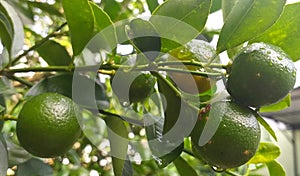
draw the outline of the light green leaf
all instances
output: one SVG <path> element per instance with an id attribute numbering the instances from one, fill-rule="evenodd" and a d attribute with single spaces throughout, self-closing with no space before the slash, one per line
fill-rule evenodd
<path id="1" fill-rule="evenodd" d="M 53 169 L 47 164 L 40 160 L 35 158 L 32 158 L 27 161 L 23 163 L 18 165 L 17 168 L 16 174 L 19 175 L 26 176 L 39 175 L 48 176 L 52 176 L 53 174 Z"/>
<path id="2" fill-rule="evenodd" d="M 260 112 L 274 112 L 282 110 L 286 108 L 290 107 L 291 103 L 291 94 L 288 94 L 285 98 L 278 102 L 274 104 L 268 106 L 264 106 L 260 108 Z"/>
<path id="3" fill-rule="evenodd" d="M 227 17 L 220 34 L 217 46 L 217 53 L 221 53 L 221 52 L 239 45 L 249 40 L 250 40 L 259 35 L 267 29 L 276 22 L 280 15 L 282 11 L 286 1 L 284 0 L 239 0 L 235 5 Z"/>
<path id="4" fill-rule="evenodd" d="M 277 158 L 280 154 L 280 148 L 278 146 L 271 142 L 261 142 L 259 145 L 257 152 L 255 154 L 248 163 L 256 164 L 261 163 L 265 163 L 270 162 Z"/>
<path id="5" fill-rule="evenodd" d="M 38 46 L 37 51 L 42 58 L 51 66 L 65 66 L 69 65 L 72 61 L 71 57 L 70 56 L 64 47 L 55 41 L 51 40 L 48 40 L 39 47 Z"/>
<path id="6" fill-rule="evenodd" d="M 280 163 L 279 163 L 275 160 L 267 163 L 265 164 L 267 165 L 270 176 L 286 176 L 286 173 L 284 169 Z"/>
<path id="7" fill-rule="evenodd" d="M 276 134 L 272 128 L 263 118 L 264 117 L 262 117 L 258 114 L 256 114 L 256 117 L 258 121 L 268 132 L 277 142 L 277 139 Z"/>
<path id="8" fill-rule="evenodd" d="M 203 29 L 205 25 L 209 12 L 211 4 L 211 0 L 169 0 L 159 6 L 153 13 L 150 19 L 150 21 L 154 26 L 159 34 L 160 34 L 161 38 L 165 38 L 162 41 L 162 47 L 163 51 L 167 51 L 175 48 L 188 42 L 193 39 L 197 37 Z"/>
<path id="9" fill-rule="evenodd" d="M 270 28 L 257 38 L 254 39 L 250 42 L 264 42 L 272 44 L 280 47 L 290 56 L 293 61 L 298 61 L 300 58 L 300 52 L 299 48 L 300 46 L 300 16 L 298 15 L 294 15 L 297 14 L 300 10 L 300 3 L 296 3 L 292 4 L 286 5 L 282 14 L 276 23 Z"/>
<path id="10" fill-rule="evenodd" d="M 238 0 L 223 0 L 222 3 L 222 8 L 223 20 L 224 22 L 231 11 Z"/>
<path id="11" fill-rule="evenodd" d="M 73 48 L 73 52 L 75 56 L 79 55 L 89 41 L 93 36 L 94 30 L 94 16 L 88 0 L 62 0 L 62 2 L 64 10 L 70 31 L 72 48 Z"/>
<path id="12" fill-rule="evenodd" d="M 126 167 L 127 154 L 128 144 L 129 144 L 127 127 L 126 126 L 124 122 L 124 121 L 117 117 L 113 116 L 108 116 L 104 119 L 107 125 L 108 137 L 110 144 L 112 160 L 114 174 L 117 176 L 121 176 L 126 172 L 125 165 Z"/>
<path id="13" fill-rule="evenodd" d="M 94 32 L 96 35 L 95 37 L 94 35 L 93 41 L 97 41 L 97 47 L 111 51 L 113 49 L 117 46 L 116 32 L 115 27 L 113 23 L 108 15 L 104 10 L 94 3 L 90 2 L 90 5 L 93 11 L 95 19 L 94 26 Z"/>
<path id="14" fill-rule="evenodd" d="M 2 176 L 3 174 L 3 176 L 7 174 L 8 164 L 8 154 L 7 149 L 4 138 L 3 137 L 1 133 L 0 135 L 0 175 Z"/>
<path id="15" fill-rule="evenodd" d="M 178 173 L 182 176 L 187 176 L 185 175 L 192 176 L 198 176 L 197 172 L 190 166 L 188 162 L 183 159 L 182 157 L 178 157 L 177 159 L 173 161 L 174 164 L 177 169 Z"/>
<path id="16" fill-rule="evenodd" d="M 24 42 L 24 34 L 23 25 L 18 15 L 12 6 L 5 1 L 1 1 L 0 4 L 0 9 L 9 21 L 11 26 L 12 32 L 10 32 L 11 38 L 11 45 L 6 47 L 11 51 L 9 52 L 12 57 L 16 56 L 21 49 L 23 48 Z"/>
<path id="17" fill-rule="evenodd" d="M 0 53 L 0 70 L 4 69 L 9 63 L 9 54 L 7 49 L 5 48 L 7 47 L 4 47 L 2 53 Z M 0 28 L 1 30 L 1 26 Z"/>

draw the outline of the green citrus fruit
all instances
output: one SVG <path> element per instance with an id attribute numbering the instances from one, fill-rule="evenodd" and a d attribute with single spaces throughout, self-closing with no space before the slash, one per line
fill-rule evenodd
<path id="1" fill-rule="evenodd" d="M 279 48 L 275 46 L 263 43 L 255 43 L 246 47 L 234 58 L 227 82 L 227 90 L 236 101 L 247 106 L 259 107 L 275 103 L 283 98 L 293 89 L 296 79 L 296 69 L 293 63 L 285 53 Z"/>
<path id="2" fill-rule="evenodd" d="M 199 115 L 199 118 L 191 135 L 193 147 L 202 158 L 204 161 L 213 166 L 224 169 L 237 167 L 242 165 L 249 161 L 256 152 L 260 141 L 260 127 L 254 115 L 255 112 L 248 108 L 243 107 L 231 101 L 220 101 L 212 104 L 208 112 Z"/>
<path id="3" fill-rule="evenodd" d="M 142 102 L 146 100 L 154 91 L 154 86 L 156 82 L 156 78 L 150 74 L 141 74 L 135 78 L 131 84 L 129 88 L 129 100 L 131 103 Z"/>
<path id="4" fill-rule="evenodd" d="M 200 40 L 193 40 L 184 46 L 183 46 L 170 51 L 169 54 L 171 55 L 170 60 L 178 59 L 179 60 L 189 61 L 194 60 L 198 62 L 206 63 L 215 53 L 215 51 L 213 47 L 208 43 L 204 41 Z M 171 78 L 182 91 L 192 94 L 197 94 L 205 92 L 211 89 L 212 85 L 214 85 L 215 84 L 215 80 L 201 76 L 197 75 L 193 75 L 191 80 L 191 75 L 190 75 L 183 73 L 169 72 L 169 75 Z M 202 68 L 200 68 L 196 66 L 187 66 L 181 65 L 175 67 L 179 68 L 186 69 L 193 71 L 206 71 Z"/>
<path id="5" fill-rule="evenodd" d="M 25 102 L 20 112 L 18 117 L 16 130 L 19 141 L 22 146 L 30 153 L 36 156 L 45 158 L 54 157 L 62 155 L 68 151 L 72 146 L 79 136 L 81 132 L 80 127 L 77 121 L 76 115 L 77 107 L 70 98 L 64 96 L 60 94 L 54 93 L 43 93 L 31 98 Z"/>

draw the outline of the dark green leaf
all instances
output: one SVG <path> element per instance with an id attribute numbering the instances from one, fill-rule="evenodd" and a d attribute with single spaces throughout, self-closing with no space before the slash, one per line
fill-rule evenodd
<path id="1" fill-rule="evenodd" d="M 153 26 L 150 22 L 140 19 L 135 19 L 130 22 L 129 27 L 130 28 L 126 28 L 127 30 L 127 34 L 129 38 L 130 39 L 137 50 L 141 52 L 145 55 L 148 60 L 153 61 L 158 57 L 161 47 L 161 39 Z"/>
<path id="2" fill-rule="evenodd" d="M 89 4 L 88 0 L 62 0 L 62 2 L 64 10 L 70 31 L 71 37 L 71 42 L 73 50 L 73 52 L 75 56 L 79 55 L 89 41 L 93 36 L 94 30 L 94 17 L 93 12 Z"/>
<path id="3" fill-rule="evenodd" d="M 106 49 L 110 51 L 116 47 L 117 45 L 116 32 L 115 27 L 113 24 L 113 23 L 107 13 L 97 5 L 94 3 L 90 2 L 90 5 L 93 11 L 95 17 L 94 32 L 98 35 L 94 36 L 92 45 L 94 44 L 98 47 L 102 49 Z M 96 44 L 94 41 L 98 42 Z"/>
<path id="4" fill-rule="evenodd" d="M 164 168 L 165 167 L 176 159 L 181 154 L 184 147 L 183 141 L 180 140 L 172 142 L 164 138 L 163 133 L 163 129 L 164 119 L 160 117 L 157 117 L 153 115 L 147 114 L 148 115 L 144 116 L 146 133 L 148 141 L 148 144 L 152 153 L 152 155 L 154 159 L 157 163 L 160 168 Z"/>
<path id="5" fill-rule="evenodd" d="M 49 92 L 54 92 L 62 94 L 68 97 L 73 99 L 76 103 L 84 107 L 89 107 L 87 108 L 93 109 L 98 108 L 103 109 L 108 106 L 108 101 L 105 92 L 105 88 L 103 84 L 95 81 L 84 76 L 79 75 L 75 74 L 63 74 L 47 78 L 44 79 L 35 85 L 27 92 L 26 96 L 34 96 L 42 93 Z"/>
<path id="6" fill-rule="evenodd" d="M 198 115 L 198 111 L 194 109 L 183 100 L 180 94 L 176 89 L 172 83 L 161 75 L 157 73 L 153 72 L 153 75 L 157 77 L 157 80 L 159 91 L 166 101 L 165 102 L 164 107 L 166 107 L 165 112 L 165 118 L 164 122 L 163 133 L 168 140 L 173 141 L 183 141 L 183 138 L 188 136 L 196 123 Z"/>
<path id="7" fill-rule="evenodd" d="M 113 21 L 117 21 L 121 11 L 122 11 L 122 9 L 121 4 L 117 2 L 114 0 L 106 0 L 105 7 L 104 5 L 104 10 L 110 17 Z"/>
<path id="8" fill-rule="evenodd" d="M 23 38 L 24 40 L 24 34 L 23 25 L 18 15 L 12 6 L 5 1 L 1 1 L 0 4 L 0 11 L 1 11 L 5 14 L 7 19 L 9 19 L 10 25 L 11 23 L 12 31 L 11 46 L 7 46 L 10 51 L 11 56 L 13 57 L 17 55 L 19 51 L 23 48 L 24 43 Z"/>
<path id="9" fill-rule="evenodd" d="M 43 2 L 38 2 L 28 1 L 27 3 L 29 6 L 41 9 L 44 12 L 46 12 L 50 14 L 51 15 L 55 15 L 60 17 L 63 16 L 61 12 L 60 13 L 59 8 L 54 5 L 51 5 L 47 3 Z"/>
<path id="10" fill-rule="evenodd" d="M 263 118 L 264 117 L 262 117 L 258 114 L 257 113 L 256 117 L 258 121 L 268 132 L 277 142 L 277 139 L 276 134 L 272 128 Z"/>
<path id="11" fill-rule="evenodd" d="M 5 139 L 4 141 L 2 134 L 0 134 L 0 174 L 1 176 L 4 175 L 2 176 L 6 175 L 8 167 L 8 155 L 7 148 L 5 143 Z"/>
<path id="12" fill-rule="evenodd" d="M 9 51 L 11 49 L 13 34 L 12 27 L 9 21 L 9 20 L 3 12 L 2 14 L 3 8 L 2 10 L 0 5 L 0 8 L 0 37 L 2 45 L 4 45 L 4 47 L 8 48 Z"/>
<path id="13" fill-rule="evenodd" d="M 261 142 L 259 145 L 257 152 L 255 154 L 248 163 L 257 164 L 261 163 L 265 163 L 270 162 L 277 158 L 280 154 L 280 148 L 278 146 L 271 142 Z"/>
<path id="14" fill-rule="evenodd" d="M 223 0 L 222 3 L 222 7 L 223 21 L 225 21 L 231 11 L 238 0 Z"/>
<path id="15" fill-rule="evenodd" d="M 197 37 L 203 29 L 205 25 L 209 12 L 211 4 L 211 0 L 168 0 L 157 8 L 153 13 L 150 19 L 150 21 L 154 26 L 163 40 L 162 41 L 162 47 L 163 51 L 167 51 L 175 48 L 188 42 L 193 39 Z"/>
<path id="16" fill-rule="evenodd" d="M 17 168 L 16 174 L 18 175 L 27 176 L 52 176 L 53 174 L 53 172 L 52 167 L 40 160 L 35 158 L 33 158 L 23 163 L 18 165 Z"/>
<path id="17" fill-rule="evenodd" d="M 4 94 L 0 94 L 0 118 L 4 118 L 3 117 L 6 111 L 7 106 L 6 105 L 5 99 L 3 95 Z M 4 124 L 4 120 L 0 120 L 0 131 L 1 133 Z"/>
<path id="18" fill-rule="evenodd" d="M 300 19 L 299 15 L 294 15 L 299 12 L 300 8 L 300 3 L 293 3 L 295 4 L 290 4 L 285 6 L 283 13 L 275 24 L 260 36 L 252 41 L 250 42 L 264 42 L 268 43 L 273 44 L 280 47 L 291 57 L 293 61 L 296 61 L 300 59 L 299 54 L 300 56 L 300 49 L 299 51 L 300 43 Z"/>
<path id="19" fill-rule="evenodd" d="M 254 0 L 250 0 L 244 1 L 238 1 L 231 11 L 227 17 L 220 34 L 217 46 L 217 52 L 220 53 L 225 50 L 229 49 L 239 45 L 249 40 L 250 40 L 259 35 L 267 29 L 276 22 L 280 15 L 282 11 L 286 1 L 284 0 L 268 1 Z"/>
<path id="20" fill-rule="evenodd" d="M 286 108 L 290 107 L 291 103 L 291 94 L 288 94 L 285 98 L 278 102 L 274 104 L 268 106 L 264 106 L 260 108 L 260 112 L 273 112 L 282 110 Z"/>
<path id="21" fill-rule="evenodd" d="M 113 116 L 107 116 L 105 119 L 106 125 L 107 123 L 108 137 L 110 142 L 112 161 L 114 173 L 117 176 L 121 176 L 125 175 L 125 173 L 129 171 L 128 168 L 129 166 L 131 169 L 131 165 L 128 162 L 126 165 L 127 156 L 128 144 L 129 144 L 127 127 L 126 126 L 124 122 L 124 121 L 117 117 Z"/>
<path id="22" fill-rule="evenodd" d="M 185 175 L 192 176 L 196 176 L 198 175 L 196 171 L 195 172 L 194 168 L 191 167 L 188 162 L 183 159 L 182 157 L 178 157 L 177 159 L 173 161 L 173 162 L 177 169 L 178 173 L 182 176 L 187 176 Z"/>
<path id="23" fill-rule="evenodd" d="M 286 176 L 286 173 L 284 169 L 281 165 L 282 164 L 278 163 L 275 159 L 274 161 L 272 161 L 265 164 L 267 165 L 270 176 Z"/>
<path id="24" fill-rule="evenodd" d="M 159 4 L 157 0 L 146 0 L 148 7 L 151 13 L 159 6 Z"/>
<path id="25" fill-rule="evenodd" d="M 211 10 L 210 8 L 210 13 L 212 13 L 221 9 L 222 5 L 222 0 L 213 0 L 212 3 Z"/>
<path id="26" fill-rule="evenodd" d="M 49 64 L 47 65 L 56 66 L 65 66 L 69 65 L 72 61 L 71 57 L 70 56 L 64 47 L 58 43 L 52 40 L 48 40 L 39 47 L 38 46 L 37 51 L 42 58 Z"/>

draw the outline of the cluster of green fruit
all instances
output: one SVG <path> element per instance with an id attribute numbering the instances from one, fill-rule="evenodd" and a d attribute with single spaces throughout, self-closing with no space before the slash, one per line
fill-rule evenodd
<path id="1" fill-rule="evenodd" d="M 225 100 L 213 103 L 201 111 L 196 125 L 191 136 L 194 150 L 205 162 L 215 167 L 224 169 L 237 167 L 242 165 L 251 159 L 256 152 L 260 139 L 260 129 L 259 124 L 256 118 L 258 109 L 262 106 L 270 105 L 279 101 L 287 95 L 292 90 L 295 83 L 296 70 L 293 63 L 285 53 L 280 49 L 271 45 L 263 43 L 253 43 L 242 49 L 235 57 L 232 64 L 226 84 L 226 88 L 231 96 L 229 100 Z"/>
<path id="2" fill-rule="evenodd" d="M 194 152 L 207 163 L 213 166 L 223 169 L 237 167 L 247 162 L 256 152 L 260 139 L 260 127 L 256 119 L 257 111 L 260 107 L 274 103 L 285 97 L 292 89 L 295 83 L 296 70 L 286 54 L 281 50 L 274 46 L 262 43 L 254 43 L 241 50 L 235 57 L 231 66 L 226 86 L 228 91 L 231 96 L 230 100 L 226 100 L 215 102 L 200 111 L 199 118 L 192 132 L 191 136 Z M 20 143 L 26 150 L 34 155 L 41 157 L 51 157 L 60 156 L 70 149 L 79 136 L 81 131 L 76 116 L 79 107 L 69 98 L 57 93 L 43 93 L 29 99 L 23 106 L 17 122 L 17 135 Z M 128 76 L 130 73 L 123 72 L 119 76 L 115 76 L 112 80 L 112 88 L 119 98 L 132 103 L 144 102 L 153 92 L 156 82 L 156 78 L 150 74 L 131 75 L 132 79 L 128 82 Z M 197 93 L 205 92 L 211 88 L 210 80 L 201 76 L 193 76 L 194 80 L 197 84 Z M 190 93 L 196 93 L 183 86 L 189 85 L 188 80 L 178 74 L 171 73 L 170 76 L 181 90 Z M 170 53 L 174 58 L 179 56 L 181 50 L 175 50 Z M 181 59 L 188 59 L 191 55 L 182 55 Z M 124 95 L 124 84 L 129 90 Z M 191 66 L 187 69 L 196 70 L 196 67 Z M 213 57 L 210 54 L 206 58 Z M 116 86 L 113 86 L 115 81 Z M 118 92 L 123 94 L 118 95 Z"/>

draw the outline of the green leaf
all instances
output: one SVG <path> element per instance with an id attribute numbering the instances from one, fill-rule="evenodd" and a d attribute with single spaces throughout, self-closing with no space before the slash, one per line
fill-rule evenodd
<path id="1" fill-rule="evenodd" d="M 282 110 L 286 108 L 290 107 L 291 103 L 291 94 L 288 94 L 285 98 L 278 102 L 274 104 L 268 106 L 264 106 L 260 108 L 260 112 L 274 112 Z"/>
<path id="2" fill-rule="evenodd" d="M 9 54 L 7 49 L 5 48 L 7 47 L 4 47 L 2 53 L 0 55 L 0 70 L 3 70 L 9 63 L 10 58 L 9 60 Z"/>
<path id="3" fill-rule="evenodd" d="M 183 142 L 179 140 L 179 141 L 174 142 L 167 140 L 163 137 L 163 129 L 164 119 L 150 114 L 148 114 L 144 116 L 145 124 L 145 128 L 149 147 L 152 153 L 152 155 L 154 159 L 160 168 L 164 168 L 165 167 L 176 159 L 181 154 L 184 147 L 184 146 Z"/>
<path id="4" fill-rule="evenodd" d="M 212 5 L 210 11 L 210 13 L 212 13 L 221 9 L 222 5 L 222 0 L 212 0 Z"/>
<path id="5" fill-rule="evenodd" d="M 174 164 L 177 169 L 178 173 L 182 176 L 188 175 L 189 176 L 198 176 L 197 172 L 194 170 L 195 169 L 191 167 L 188 162 L 183 159 L 182 157 L 178 157 L 177 159 L 173 161 Z"/>
<path id="6" fill-rule="evenodd" d="M 27 161 L 17 166 L 16 175 L 29 176 L 34 176 L 32 175 L 39 176 L 52 176 L 53 174 L 53 170 L 50 166 L 39 159 L 33 158 L 32 158 Z"/>
<path id="7" fill-rule="evenodd" d="M 21 49 L 23 48 L 24 42 L 24 34 L 23 25 L 18 15 L 12 6 L 10 5 L 5 1 L 1 1 L 0 4 L 0 9 L 9 21 L 12 29 L 10 33 L 11 37 L 11 42 L 9 46 L 7 46 L 10 52 L 9 52 L 12 57 L 16 56 Z"/>
<path id="8" fill-rule="evenodd" d="M 200 34 L 204 27 L 208 16 L 211 4 L 211 0 L 168 0 L 162 4 L 154 11 L 152 17 L 151 15 L 150 22 L 152 23 L 163 40 L 162 41 L 162 47 L 163 51 L 167 51 L 175 48 L 186 43 L 195 38 Z M 180 10 L 178 9 L 180 6 Z"/>
<path id="9" fill-rule="evenodd" d="M 114 0 L 106 0 L 105 3 L 104 7 L 104 11 L 108 14 L 113 21 L 117 21 L 121 11 L 122 11 L 122 7 L 120 3 L 119 3 Z"/>
<path id="10" fill-rule="evenodd" d="M 11 82 L 7 77 L 1 77 L 0 80 L 0 94 L 4 94 L 15 93 L 15 89 L 12 87 Z"/>
<path id="11" fill-rule="evenodd" d="M 198 111 L 194 109 L 183 100 L 180 94 L 171 82 L 158 73 L 152 72 L 153 75 L 157 77 L 158 88 L 161 95 L 165 97 L 164 107 L 166 107 L 164 115 L 165 115 L 163 131 L 163 134 L 166 135 L 166 138 L 171 141 L 183 141 L 183 138 L 188 136 L 196 123 L 198 115 Z"/>
<path id="12" fill-rule="evenodd" d="M 255 154 L 248 163 L 254 164 L 265 163 L 270 162 L 276 159 L 280 154 L 280 148 L 278 146 L 271 142 L 261 142 L 259 145 L 257 152 Z"/>
<path id="13" fill-rule="evenodd" d="M 290 56 L 293 61 L 297 61 L 300 59 L 299 54 L 300 56 L 300 49 L 299 51 L 300 43 L 300 19 L 299 15 L 294 15 L 299 12 L 300 8 L 300 3 L 296 3 L 292 4 L 286 5 L 282 14 L 276 23 L 270 28 L 257 38 L 254 39 L 250 42 L 264 42 L 272 44 L 280 47 Z"/>
<path id="14" fill-rule="evenodd" d="M 137 50 L 141 52 L 145 55 L 148 60 L 153 61 L 159 56 L 159 54 L 161 47 L 161 39 L 156 31 L 154 27 L 150 22 L 140 19 L 135 19 L 131 21 L 129 25 L 126 29 L 129 40 L 130 39 Z"/>
<path id="15" fill-rule="evenodd" d="M 272 128 L 263 118 L 264 117 L 262 117 L 258 114 L 256 114 L 256 117 L 258 121 L 267 131 L 275 140 L 276 142 L 277 140 L 276 134 Z"/>
<path id="16" fill-rule="evenodd" d="M 221 52 L 239 45 L 249 40 L 250 40 L 259 35 L 267 29 L 274 24 L 279 17 L 282 11 L 286 1 L 284 0 L 273 0 L 269 1 L 255 0 L 239 0 L 235 5 L 227 17 L 219 36 L 217 47 L 217 53 L 221 53 Z"/>
<path id="17" fill-rule="evenodd" d="M 146 0 L 148 7 L 151 13 L 159 6 L 159 4 L 157 0 Z"/>
<path id="18" fill-rule="evenodd" d="M 75 56 L 79 55 L 89 41 L 93 36 L 94 30 L 94 17 L 93 12 L 89 4 L 88 0 L 62 0 L 63 7 L 66 17 L 70 31 L 72 48 L 73 48 L 73 52 Z"/>
<path id="19" fill-rule="evenodd" d="M 28 153 L 25 149 L 18 145 L 14 143 L 13 139 L 12 138 L 5 135 L 4 137 L 7 145 L 8 156 L 9 160 L 9 167 L 20 164 L 26 161 L 31 158 L 32 158 L 32 155 Z"/>
<path id="20" fill-rule="evenodd" d="M 265 164 L 267 165 L 270 176 L 286 176 L 286 173 L 284 169 L 280 163 L 279 163 L 275 160 L 267 163 Z"/>
<path id="21" fill-rule="evenodd" d="M 93 41 L 97 41 L 96 47 L 97 46 L 99 46 L 101 48 L 106 49 L 110 51 L 116 47 L 117 46 L 116 31 L 115 27 L 113 23 L 108 15 L 104 10 L 94 3 L 90 2 L 90 5 L 93 11 L 95 17 L 94 28 L 94 32 L 96 35 L 95 37 L 94 35 Z"/>
<path id="22" fill-rule="evenodd" d="M 46 12 L 50 14 L 51 15 L 55 15 L 61 17 L 63 16 L 61 12 L 59 11 L 59 7 L 54 6 L 57 4 L 51 5 L 50 4 L 43 2 L 37 2 L 27 1 L 27 3 L 29 6 L 41 9 L 44 12 Z"/>
<path id="23" fill-rule="evenodd" d="M 4 13 L 1 12 L 2 10 L 0 5 L 0 35 L 1 42 L 4 46 L 5 47 L 9 49 L 9 50 L 11 49 L 13 34 L 12 27 L 9 21 L 9 20 Z"/>
<path id="24" fill-rule="evenodd" d="M 126 172 L 130 172 L 131 165 L 125 160 L 129 159 L 127 157 L 128 144 L 129 144 L 127 127 L 126 126 L 124 122 L 124 121 L 117 117 L 113 116 L 108 116 L 104 119 L 107 125 L 108 137 L 108 138 L 110 142 L 111 154 L 112 158 L 113 170 L 115 175 L 118 176 L 126 175 Z"/>
<path id="25" fill-rule="evenodd" d="M 223 1 L 222 2 L 222 7 L 223 21 L 225 21 L 231 11 L 238 0 L 225 0 Z"/>
<path id="26" fill-rule="evenodd" d="M 51 66 L 65 66 L 69 65 L 72 61 L 71 57 L 70 56 L 64 47 L 55 41 L 51 40 L 48 40 L 39 47 L 38 46 L 37 51 L 42 58 Z"/>
<path id="27" fill-rule="evenodd" d="M 85 107 L 92 109 L 99 108 L 103 109 L 109 105 L 108 100 L 105 91 L 104 85 L 86 77 L 78 74 L 63 74 L 50 77 L 46 78 L 42 80 L 35 85 L 27 92 L 26 96 L 34 96 L 42 93 L 49 92 L 54 92 L 59 93 L 68 97 L 72 99 L 78 104 Z"/>
<path id="28" fill-rule="evenodd" d="M 2 134 L 0 134 L 0 175 L 4 175 L 3 176 L 7 174 L 8 164 L 8 155 L 7 148 L 5 143 L 5 139 L 4 141 Z"/>

